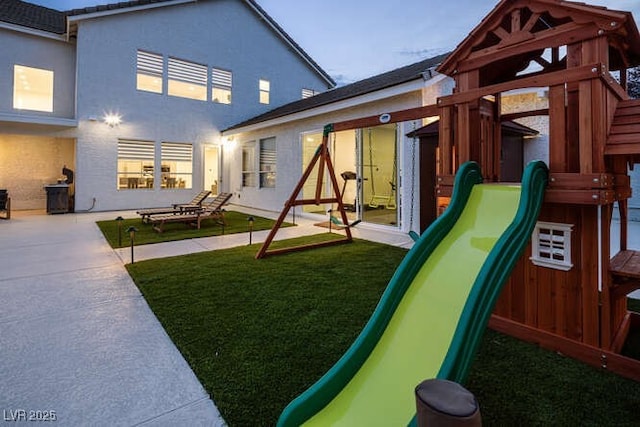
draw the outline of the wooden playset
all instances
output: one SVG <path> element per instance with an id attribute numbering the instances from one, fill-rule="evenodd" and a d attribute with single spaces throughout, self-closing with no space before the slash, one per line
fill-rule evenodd
<path id="1" fill-rule="evenodd" d="M 640 100 L 630 100 L 626 90 L 627 68 L 640 65 L 640 35 L 631 13 L 563 0 L 502 0 L 458 46 L 436 70 L 455 79 L 454 94 L 439 98 L 437 104 L 328 125 L 316 159 L 328 164 L 335 199 L 325 200 L 319 188 L 314 201 L 299 201 L 296 196 L 314 168 L 311 164 L 286 206 L 280 221 L 292 206 L 305 203 L 336 203 L 345 225 L 346 218 L 334 172 L 331 168 L 327 140 L 330 132 L 439 116 L 438 159 L 435 192 L 441 202 L 451 195 L 455 172 L 459 166 L 470 159 L 480 164 L 485 182 L 500 182 L 501 126 L 503 122 L 529 116 L 548 116 L 549 130 L 548 162 L 550 179 L 539 221 L 543 223 L 540 233 L 548 246 L 542 252 L 552 263 L 534 263 L 531 245 L 525 252 L 507 283 L 496 306 L 490 327 L 640 381 L 640 361 L 619 355 L 630 329 L 640 325 L 640 315 L 627 311 L 627 293 L 640 288 L 640 252 L 627 249 L 627 200 L 632 194 L 627 170 L 640 160 Z M 501 99 L 504 92 L 533 88 L 548 91 L 548 108 L 502 114 Z M 620 252 L 611 257 L 610 231 L 615 208 L 620 214 Z M 257 257 L 266 255 L 272 235 Z M 532 63 L 538 64 L 538 71 L 528 72 Z M 346 241 L 352 239 L 348 227 Z M 618 82 L 611 72 L 619 74 Z"/>

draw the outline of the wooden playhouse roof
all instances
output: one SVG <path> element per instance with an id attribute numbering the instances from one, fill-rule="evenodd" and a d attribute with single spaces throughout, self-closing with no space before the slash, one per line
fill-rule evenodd
<path id="1" fill-rule="evenodd" d="M 543 50 L 550 47 L 557 47 L 596 37 L 602 34 L 608 34 L 610 49 L 610 69 L 626 68 L 640 64 L 640 35 L 631 13 L 575 2 L 559 0 L 502 0 L 457 47 L 454 51 L 440 66 L 437 71 L 452 76 L 460 72 L 484 68 L 483 84 L 489 84 L 506 79 L 512 79 L 514 74 L 526 68 L 532 60 L 538 60 Z"/>

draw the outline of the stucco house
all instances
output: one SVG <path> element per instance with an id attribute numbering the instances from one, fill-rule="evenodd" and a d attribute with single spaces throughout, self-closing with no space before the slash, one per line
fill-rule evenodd
<path id="1" fill-rule="evenodd" d="M 253 0 L 139 0 L 61 12 L 17 0 L 0 1 L 0 46 L 0 188 L 8 189 L 14 210 L 46 208 L 46 185 L 63 182 L 62 169 L 74 171 L 69 190 L 75 196 L 75 211 L 127 209 L 158 206 L 189 199 L 203 188 L 220 191 L 233 176 L 223 165 L 221 130 L 277 107 L 336 86 L 331 77 Z"/>
<path id="2" fill-rule="evenodd" d="M 277 108 L 223 130 L 225 166 L 230 170 L 239 171 L 230 176 L 229 191 L 234 192 L 234 204 L 261 208 L 280 212 L 321 141 L 324 125 L 436 104 L 438 97 L 451 94 L 454 87 L 454 80 L 436 72 L 436 68 L 448 55 L 443 54 L 345 86 L 340 87 Z M 430 124 L 437 129 L 436 116 L 427 118 L 339 132 L 335 133 L 330 142 L 330 151 L 350 223 L 361 222 L 365 226 L 406 233 L 423 231 L 428 223 L 424 195 L 434 191 L 435 183 L 428 180 L 435 172 L 435 165 L 426 165 L 421 158 L 422 147 L 420 131 Z M 515 137 L 513 144 L 505 144 L 506 148 L 516 148 L 502 160 L 516 166 L 518 181 L 522 172 L 522 165 L 533 159 L 547 159 L 548 134 L 546 118 L 527 118 L 520 124 L 512 123 L 502 129 Z M 511 112 L 546 104 L 547 94 L 544 90 L 511 93 L 503 97 L 502 109 Z M 261 156 L 261 143 L 274 139 L 277 143 L 277 177 L 252 159 Z M 331 205 L 310 205 L 298 209 L 310 216 L 327 219 Z M 316 186 L 314 181 L 303 188 L 301 198 L 312 198 Z"/>

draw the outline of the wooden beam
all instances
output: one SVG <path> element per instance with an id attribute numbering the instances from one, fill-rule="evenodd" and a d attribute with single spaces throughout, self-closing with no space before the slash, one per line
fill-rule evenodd
<path id="1" fill-rule="evenodd" d="M 616 192 L 613 190 L 599 190 L 595 189 L 591 190 L 583 189 L 561 189 L 547 188 L 545 192 L 544 201 L 546 203 L 565 204 L 588 205 L 606 205 L 612 203 L 616 200 Z"/>
<path id="2" fill-rule="evenodd" d="M 612 189 L 615 184 L 615 178 L 613 174 L 603 173 L 582 174 L 572 173 L 557 173 L 551 172 L 549 178 L 549 188 L 554 189 L 562 188 L 567 189 Z"/>
<path id="3" fill-rule="evenodd" d="M 567 172 L 567 158 L 566 109 L 566 96 L 564 84 L 551 86 L 549 89 L 549 139 L 549 166 L 551 172 Z"/>
<path id="4" fill-rule="evenodd" d="M 333 123 L 333 131 L 335 132 L 347 130 L 371 127 L 389 123 L 394 123 L 430 117 L 439 116 L 439 106 L 434 104 L 430 105 L 385 113 L 378 115 Z"/>
<path id="5" fill-rule="evenodd" d="M 591 81 L 581 81 L 579 84 L 579 105 L 578 109 L 579 113 L 578 122 L 579 146 L 579 161 L 581 173 L 591 173 L 593 170 L 593 164 L 592 151 L 593 147 L 592 120 L 593 119 Z"/>
<path id="6" fill-rule="evenodd" d="M 504 114 L 500 117 L 502 122 L 514 120 L 527 117 L 538 116 L 549 116 L 549 108 L 542 108 L 544 109 L 539 109 L 512 113 Z"/>
<path id="7" fill-rule="evenodd" d="M 531 87 L 544 87 L 557 85 L 561 85 L 568 82 L 576 82 L 596 78 L 600 75 L 601 69 L 601 64 L 590 64 L 565 70 L 557 71 L 532 77 L 525 77 L 511 81 L 482 87 L 438 98 L 438 106 L 442 107 L 472 101 L 485 96 L 517 89 Z"/>

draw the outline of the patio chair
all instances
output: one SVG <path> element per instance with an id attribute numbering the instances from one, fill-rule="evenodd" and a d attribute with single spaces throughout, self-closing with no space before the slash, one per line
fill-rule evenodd
<path id="1" fill-rule="evenodd" d="M 202 209 L 202 202 L 208 197 L 211 192 L 207 190 L 203 190 L 194 197 L 190 202 L 182 204 L 174 204 L 170 207 L 159 208 L 143 209 L 136 212 L 137 214 L 141 215 L 142 222 L 146 223 L 152 215 L 161 215 L 172 214 L 176 215 L 180 214 L 191 213 Z"/>
<path id="2" fill-rule="evenodd" d="M 190 213 L 157 215 L 150 217 L 148 221 L 153 224 L 153 228 L 157 233 L 162 233 L 164 225 L 168 223 L 180 222 L 195 226 L 198 229 L 200 229 L 202 221 L 208 219 L 216 220 L 220 224 L 225 224 L 224 213 L 222 207 L 227 204 L 232 195 L 231 193 L 221 193 L 210 202 L 203 205 L 201 210 L 194 211 Z"/>
<path id="3" fill-rule="evenodd" d="M 0 191 L 0 213 L 4 214 L 4 216 L 0 216 L 0 219 L 10 219 L 11 215 L 11 211 L 10 207 L 11 203 L 11 200 L 6 189 L 2 190 L 1 188 Z"/>

